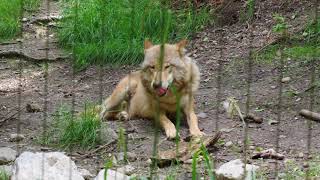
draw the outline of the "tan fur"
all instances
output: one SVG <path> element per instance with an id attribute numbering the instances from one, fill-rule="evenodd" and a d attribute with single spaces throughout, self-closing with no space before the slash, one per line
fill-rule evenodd
<path id="1" fill-rule="evenodd" d="M 161 45 L 154 45 L 149 41 L 145 41 L 145 57 L 142 66 L 142 70 L 131 73 L 121 80 L 111 95 L 104 102 L 101 107 L 100 119 L 112 119 L 121 118 L 126 119 L 134 117 L 153 119 L 157 116 L 157 99 L 159 99 L 159 111 L 160 125 L 165 131 L 168 138 L 174 138 L 176 135 L 176 130 L 175 126 L 168 118 L 166 114 L 176 112 L 176 96 L 170 91 L 170 87 L 175 87 L 181 96 L 181 102 L 180 104 L 184 114 L 186 115 L 191 136 L 202 136 L 203 134 L 198 127 L 198 120 L 194 111 L 194 100 L 193 95 L 198 88 L 200 79 L 200 74 L 197 65 L 192 61 L 190 57 L 186 56 L 184 47 L 188 43 L 185 39 L 176 44 L 164 44 L 164 50 L 163 63 L 161 64 L 159 60 L 161 52 Z M 123 107 L 124 102 L 130 106 Z M 165 95 L 162 94 L 166 91 Z"/>

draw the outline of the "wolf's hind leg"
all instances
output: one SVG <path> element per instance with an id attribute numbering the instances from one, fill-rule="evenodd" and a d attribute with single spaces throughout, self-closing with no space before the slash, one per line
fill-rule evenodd
<path id="1" fill-rule="evenodd" d="M 100 119 L 104 120 L 107 119 L 117 119 L 121 116 L 118 115 L 121 114 L 125 110 L 127 110 L 122 107 L 122 104 L 129 100 L 129 95 L 133 95 L 132 94 L 135 90 L 137 86 L 137 82 L 133 80 L 131 80 L 128 76 L 123 79 L 120 82 L 116 87 L 112 94 L 102 103 L 100 115 Z"/>

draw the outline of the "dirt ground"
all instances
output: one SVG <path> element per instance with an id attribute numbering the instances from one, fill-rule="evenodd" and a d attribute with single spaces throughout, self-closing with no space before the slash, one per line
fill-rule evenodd
<path id="1" fill-rule="evenodd" d="M 262 124 L 249 123 L 250 156 L 258 146 L 264 149 L 275 148 L 277 124 L 269 125 L 268 121 L 277 120 L 279 87 L 278 78 L 279 74 L 275 64 L 261 64 L 255 62 L 252 67 L 252 79 L 250 95 L 247 91 L 247 59 L 250 47 L 249 39 L 250 34 L 245 24 L 236 23 L 231 25 L 219 27 L 210 26 L 195 35 L 187 50 L 201 68 L 201 86 L 196 96 L 197 113 L 204 113 L 208 116 L 199 119 L 199 126 L 207 134 L 215 134 L 216 124 L 224 131 L 222 137 L 224 142 L 232 141 L 233 145 L 229 147 L 220 144 L 209 152 L 216 154 L 215 162 L 217 166 L 230 160 L 244 157 L 242 152 L 244 132 L 241 122 L 237 119 L 228 119 L 221 105 L 217 116 L 216 108 L 218 87 L 217 83 L 218 67 L 220 62 L 222 79 L 221 84 L 221 101 L 232 96 L 236 98 L 244 112 L 247 96 L 251 97 L 250 111 L 265 119 Z M 29 113 L 25 111 L 26 104 L 31 103 L 44 104 L 44 67 L 42 61 L 33 61 L 11 57 L 12 58 L 0 58 L 0 146 L 19 147 L 21 151 L 28 150 L 55 150 L 53 149 L 40 147 L 35 141 L 42 130 L 44 116 L 43 112 Z M 291 81 L 283 84 L 283 104 L 280 125 L 280 153 L 284 154 L 286 159 L 295 159 L 302 164 L 306 157 L 307 149 L 307 121 L 297 114 L 303 108 L 309 108 L 310 98 L 307 91 L 310 81 L 310 66 L 302 61 L 291 59 L 285 66 L 284 77 L 290 77 Z M 52 120 L 52 115 L 61 104 L 71 104 L 73 95 L 75 99 L 76 110 L 80 110 L 86 101 L 99 102 L 99 72 L 97 67 L 92 66 L 83 71 L 76 73 L 73 88 L 71 60 L 61 60 L 67 55 L 57 46 L 57 42 L 54 32 L 50 31 L 49 56 L 52 60 L 49 64 L 48 91 L 48 121 Z M 270 31 L 274 24 L 272 17 L 273 12 L 279 12 L 287 18 L 291 29 L 299 28 L 305 24 L 311 8 L 310 1 L 260 1 L 258 5 L 254 26 L 252 46 L 256 48 L 262 47 L 274 38 Z M 110 122 L 111 126 L 115 128 L 121 124 L 128 129 L 128 151 L 136 154 L 138 159 L 130 164 L 137 169 L 135 174 L 148 175 L 151 167 L 147 162 L 152 152 L 154 128 L 151 121 L 142 119 L 134 119 L 129 122 Z M 29 18 L 24 25 L 24 38 L 23 47 L 25 54 L 39 59 L 44 57 L 44 35 L 40 29 L 44 29 L 45 24 L 30 23 L 32 19 L 45 15 L 45 10 L 42 6 L 39 12 Z M 137 67 L 122 66 L 117 68 L 103 67 L 103 96 L 107 97 L 112 91 L 119 79 Z M 104 161 L 101 154 L 95 154 L 87 158 L 80 158 L 79 154 L 86 153 L 77 150 L 68 153 L 75 160 L 77 165 L 85 168 L 96 174 L 103 166 Z M 19 121 L 17 112 L 18 108 L 19 60 L 23 63 L 22 80 L 21 109 L 20 129 L 26 138 L 18 145 L 9 141 L 9 135 L 17 132 L 17 125 Z M 312 139 L 312 152 L 318 152 L 320 148 L 320 123 L 313 123 L 311 139 Z M 258 165 L 267 171 L 271 180 L 274 174 L 274 167 L 276 160 L 250 160 L 250 163 Z M 191 179 L 191 165 L 186 164 L 177 170 L 180 179 Z M 18 44 L 0 44 L 0 52 L 15 50 L 19 50 Z M 314 111 L 320 112 L 319 91 L 315 91 L 315 100 Z M 178 169 L 174 167 L 159 169 L 159 173 L 165 175 Z M 51 1 L 52 13 L 59 13 L 56 1 Z M 174 142 L 167 141 L 160 148 L 167 149 L 174 146 Z M 188 135 L 187 126 L 183 124 L 181 133 L 183 138 Z M 160 141 L 165 141 L 165 133 L 161 132 Z M 285 161 L 279 161 L 281 168 Z M 319 80 L 319 72 L 315 76 Z M 108 148 L 103 152 L 109 152 Z M 302 152 L 304 157 L 300 157 Z M 299 92 L 295 94 L 291 92 Z"/>

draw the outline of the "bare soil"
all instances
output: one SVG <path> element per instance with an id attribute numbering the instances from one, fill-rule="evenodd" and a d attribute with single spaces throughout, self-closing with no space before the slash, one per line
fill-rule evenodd
<path id="1" fill-rule="evenodd" d="M 263 118 L 264 122 L 260 124 L 249 123 L 248 131 L 250 149 L 248 153 L 249 158 L 258 146 L 264 149 L 275 148 L 277 129 L 277 124 L 269 125 L 268 120 L 278 120 L 279 75 L 277 64 L 260 63 L 254 62 L 252 68 L 252 80 L 250 93 L 247 92 L 248 62 L 248 57 L 250 46 L 250 33 L 246 24 L 235 23 L 235 24 L 219 27 L 210 26 L 195 35 L 188 48 L 190 54 L 200 66 L 201 72 L 201 86 L 196 96 L 196 108 L 198 113 L 204 112 L 208 117 L 199 118 L 199 126 L 207 134 L 215 134 L 216 124 L 224 131 L 222 137 L 224 142 L 232 141 L 233 145 L 229 147 L 220 144 L 209 151 L 215 155 L 215 162 L 217 166 L 225 162 L 238 158 L 243 158 L 243 143 L 244 133 L 241 121 L 237 119 L 228 119 L 220 103 L 220 110 L 216 112 L 218 86 L 217 81 L 217 74 L 221 74 L 221 101 L 231 96 L 239 100 L 242 111 L 245 111 L 245 104 L 248 96 L 250 96 L 250 111 Z M 10 57 L 2 57 L 0 66 L 0 146 L 19 148 L 20 152 L 27 150 L 37 151 L 44 150 L 56 150 L 52 148 L 45 148 L 36 143 L 36 138 L 41 135 L 44 118 L 44 112 L 28 113 L 25 108 L 28 103 L 44 104 L 45 87 L 43 62 L 37 60 L 45 57 L 45 38 L 38 29 L 45 28 L 45 24 L 30 24 L 31 20 L 24 23 L 23 51 L 35 61 Z M 290 77 L 291 81 L 283 84 L 283 100 L 281 112 L 280 131 L 280 146 L 279 153 L 284 154 L 286 159 L 294 159 L 302 163 L 307 157 L 307 137 L 308 133 L 307 120 L 299 116 L 298 112 L 304 108 L 308 109 L 310 104 L 310 98 L 307 90 L 310 83 L 310 66 L 302 60 L 290 59 L 285 65 L 284 77 Z M 63 104 L 71 104 L 74 97 L 76 110 L 81 111 L 85 102 L 99 102 L 99 67 L 92 66 L 83 71 L 76 73 L 73 81 L 73 72 L 70 60 L 60 60 L 65 58 L 66 54 L 57 46 L 54 31 L 50 31 L 49 42 L 49 58 L 57 60 L 49 63 L 48 92 L 48 123 L 52 118 L 52 114 Z M 309 1 L 260 1 L 258 5 L 252 36 L 252 48 L 260 48 L 275 38 L 270 32 L 273 25 L 272 14 L 277 11 L 287 18 L 291 30 L 298 29 L 304 26 L 310 13 L 311 5 Z M 147 163 L 152 153 L 154 129 L 151 121 L 143 119 L 134 119 L 128 122 L 108 122 L 116 131 L 120 125 L 126 127 L 128 134 L 128 151 L 136 154 L 138 159 L 131 163 L 136 169 L 136 174 L 149 175 L 151 165 Z M 76 162 L 78 166 L 86 168 L 95 174 L 103 167 L 105 156 L 115 152 L 108 148 L 84 159 L 79 155 L 87 153 L 76 149 L 68 153 Z M 138 67 L 121 66 L 123 67 L 103 67 L 102 75 L 103 98 L 107 97 L 120 79 L 128 73 Z M 191 165 L 185 163 L 182 168 L 174 166 L 159 169 L 159 174 L 166 175 L 171 172 L 179 172 L 179 179 L 191 179 Z M 320 148 L 320 123 L 313 123 L 311 137 L 311 149 L 315 154 Z M 274 167 L 276 160 L 250 160 L 250 163 L 259 165 L 267 172 L 270 179 L 274 178 Z M 9 135 L 18 131 L 17 127 L 27 137 L 18 144 L 9 141 Z M 160 141 L 162 142 L 161 149 L 166 149 L 174 147 L 174 142 L 165 140 L 164 132 L 160 132 Z M 19 50 L 19 43 L 0 45 L 0 52 Z M 18 106 L 18 90 L 20 81 L 22 85 L 21 113 L 19 119 Z M 315 91 L 315 96 L 314 112 L 320 112 L 319 91 Z M 51 1 L 51 12 L 57 14 L 59 9 L 56 1 Z M 30 19 L 45 15 L 44 6 Z M 185 138 L 188 134 L 188 128 L 184 123 L 181 134 Z M 22 78 L 20 79 L 18 65 L 19 61 L 23 63 Z M 282 168 L 285 161 L 277 161 Z M 302 152 L 305 157 L 298 157 Z M 319 80 L 319 72 L 315 76 Z M 200 172 L 205 173 L 202 166 Z M 222 70 L 219 72 L 219 62 Z"/>

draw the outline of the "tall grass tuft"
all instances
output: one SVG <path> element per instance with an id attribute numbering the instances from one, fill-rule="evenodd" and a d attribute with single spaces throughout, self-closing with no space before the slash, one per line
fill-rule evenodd
<path id="1" fill-rule="evenodd" d="M 3 41 L 11 39 L 18 35 L 20 32 L 20 16 L 21 4 L 23 3 L 24 8 L 23 9 L 27 12 L 31 12 L 37 10 L 40 4 L 40 0 L 1 0 L 0 3 L 0 42 Z"/>
<path id="2" fill-rule="evenodd" d="M 97 118 L 97 114 L 95 113 L 93 105 L 85 105 L 84 111 L 79 115 L 72 115 L 71 108 L 64 106 L 61 107 L 56 111 L 52 126 L 47 133 L 47 137 L 43 138 L 45 141 L 41 142 L 44 144 L 51 145 L 56 145 L 63 148 L 67 149 L 75 147 L 78 147 L 83 149 L 87 149 L 94 148 L 96 145 L 101 144 L 100 130 L 101 126 L 101 121 Z"/>
<path id="3" fill-rule="evenodd" d="M 9 180 L 9 178 L 10 180 L 9 175 L 6 173 L 7 172 L 2 169 L 0 169 L 0 180 Z"/>
<path id="4" fill-rule="evenodd" d="M 147 38 L 156 43 L 160 43 L 163 31 L 163 12 L 161 9 L 161 4 L 159 0 L 146 0 L 134 1 L 134 3 L 130 3 L 126 0 L 111 0 L 106 2 L 103 0 L 88 0 L 84 1 L 70 0 L 66 2 L 70 5 L 65 6 L 64 13 L 65 19 L 60 23 L 59 38 L 60 44 L 64 47 L 74 48 L 77 68 L 82 68 L 92 63 L 102 62 L 112 64 L 135 64 L 140 62 L 143 58 L 143 41 Z M 200 29 L 209 19 L 209 14 L 207 9 L 202 7 L 194 18 L 191 8 L 175 10 L 167 9 L 170 18 L 168 26 L 168 37 L 170 41 L 189 37 L 191 33 Z M 75 25 L 73 18 L 78 13 L 77 22 Z M 80 6 L 75 6 L 76 1 Z M 79 9 L 76 11 L 76 7 Z"/>

